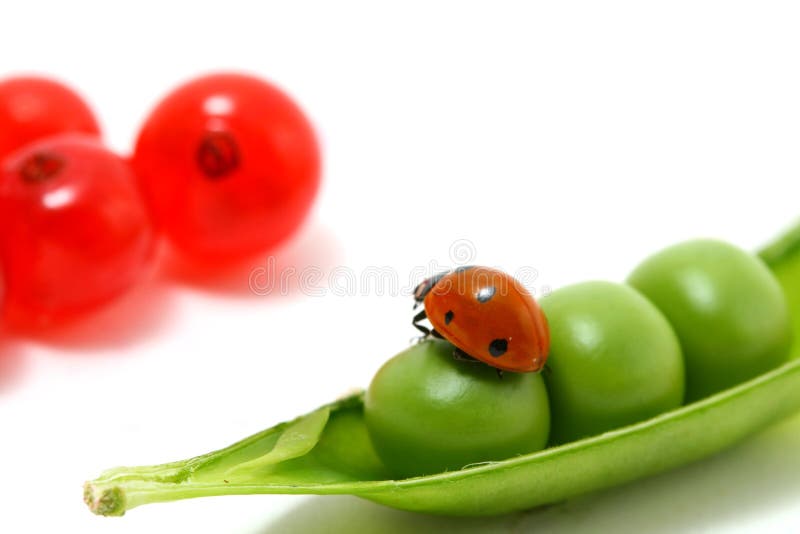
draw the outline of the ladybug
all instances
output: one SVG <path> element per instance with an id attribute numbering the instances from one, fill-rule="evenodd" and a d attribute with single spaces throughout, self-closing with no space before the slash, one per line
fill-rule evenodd
<path id="1" fill-rule="evenodd" d="M 537 372 L 543 368 L 548 354 L 550 338 L 546 317 L 532 295 L 511 276 L 501 271 L 487 267 L 465 266 L 452 271 L 441 273 L 422 282 L 414 289 L 415 309 L 424 304 L 423 309 L 413 317 L 412 324 L 425 335 L 446 339 L 456 347 L 454 357 L 478 360 L 498 369 L 498 375 L 501 371 L 520 372 Z M 433 330 L 419 323 L 426 318 L 430 320 Z"/>

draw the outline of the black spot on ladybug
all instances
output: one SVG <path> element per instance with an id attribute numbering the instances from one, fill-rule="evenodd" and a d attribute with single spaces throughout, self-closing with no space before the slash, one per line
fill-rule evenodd
<path id="1" fill-rule="evenodd" d="M 457 273 L 463 272 L 474 268 L 474 266 L 472 265 L 467 265 L 465 266 L 461 266 L 455 269 L 454 272 Z"/>
<path id="2" fill-rule="evenodd" d="M 508 345 L 508 341 L 505 339 L 494 339 L 489 345 L 489 352 L 491 356 L 495 357 L 499 357 L 503 355 L 507 351 Z"/>
<path id="3" fill-rule="evenodd" d="M 480 289 L 477 294 L 477 298 L 478 302 L 483 303 L 488 302 L 494 295 L 497 289 L 493 286 L 488 286 L 490 287 L 485 287 Z"/>
<path id="4" fill-rule="evenodd" d="M 445 325 L 449 325 L 452 320 L 453 320 L 454 316 L 454 312 L 450 309 L 445 315 L 444 319 L 445 323 Z"/>

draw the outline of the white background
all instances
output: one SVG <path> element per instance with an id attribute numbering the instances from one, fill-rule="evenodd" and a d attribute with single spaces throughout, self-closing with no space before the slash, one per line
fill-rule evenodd
<path id="1" fill-rule="evenodd" d="M 78 88 L 96 108 L 111 146 L 126 153 L 147 110 L 178 81 L 214 69 L 245 69 L 277 81 L 299 100 L 317 125 L 325 150 L 324 186 L 313 216 L 294 242 L 275 252 L 278 267 L 346 267 L 358 275 L 371 266 L 393 268 L 406 291 L 414 266 L 451 265 L 451 244 L 465 239 L 474 245 L 474 263 L 538 271 L 532 287 L 540 291 L 587 279 L 621 280 L 647 253 L 685 238 L 714 235 L 753 249 L 800 215 L 800 31 L 800 10 L 791 2 L 674 2 L 442 3 L 405 1 L 381 7 L 375 2 L 208 2 L 4 2 L 0 19 L 0 75 L 33 71 L 57 76 Z M 365 386 L 382 362 L 409 343 L 411 306 L 408 295 L 356 286 L 354 295 L 309 296 L 295 288 L 287 295 L 254 296 L 248 289 L 248 271 L 269 261 L 265 257 L 210 281 L 164 268 L 124 299 L 83 324 L 34 340 L 4 339 L 0 354 L 0 528 L 4 532 L 207 532 L 212 533 L 347 532 L 358 526 L 389 532 L 527 530 L 541 532 L 622 531 L 798 531 L 800 519 L 800 418 L 795 418 L 720 456 L 666 475 L 534 513 L 481 521 L 434 519 L 397 512 L 353 499 L 263 496 L 208 499 L 137 508 L 122 519 L 93 517 L 81 502 L 81 483 L 111 465 L 161 462 L 205 452 L 322 404 L 354 386 Z"/>

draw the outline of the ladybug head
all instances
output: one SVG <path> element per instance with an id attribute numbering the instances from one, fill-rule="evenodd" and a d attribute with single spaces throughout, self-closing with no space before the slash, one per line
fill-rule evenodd
<path id="1" fill-rule="evenodd" d="M 425 280 L 416 286 L 413 293 L 415 302 L 414 309 L 415 309 L 423 302 L 425 298 L 441 279 L 452 272 L 459 273 L 472 269 L 475 266 L 469 265 L 459 267 L 454 270 L 441 272 Z"/>
<path id="2" fill-rule="evenodd" d="M 446 271 L 426 279 L 415 287 L 413 294 L 415 302 L 415 310 L 424 300 L 427 295 L 433 288 L 449 271 Z"/>

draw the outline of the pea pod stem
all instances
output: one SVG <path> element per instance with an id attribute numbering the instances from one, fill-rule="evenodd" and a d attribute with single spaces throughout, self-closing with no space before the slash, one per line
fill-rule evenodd
<path id="1" fill-rule="evenodd" d="M 262 431 L 225 448 L 185 460 L 150 466 L 120 467 L 107 470 L 96 479 L 84 484 L 84 501 L 93 513 L 110 516 L 123 515 L 126 510 L 144 504 L 177 500 L 203 496 L 258 493 L 257 486 L 249 483 L 253 473 L 258 473 L 260 466 L 283 462 L 308 453 L 317 443 L 324 428 L 332 408 L 348 408 L 361 403 L 360 394 L 356 394 L 322 407 L 307 415 Z"/>
<path id="2" fill-rule="evenodd" d="M 120 478 L 109 478 L 102 476 L 84 485 L 84 501 L 93 513 L 106 516 L 122 516 L 126 511 L 141 505 L 200 497 L 273 493 L 309 493 L 308 489 L 299 489 L 289 485 L 280 487 L 280 491 L 265 491 L 263 484 L 232 484 L 223 482 L 211 483 L 196 482 L 188 480 L 183 483 L 156 480 L 145 474 L 140 473 L 137 468 L 132 468 Z"/>
<path id="3" fill-rule="evenodd" d="M 122 467 L 107 470 L 96 479 L 84 485 L 84 500 L 92 512 L 102 515 L 115 516 L 123 515 L 126 510 L 143 504 L 168 501 L 206 495 L 226 494 L 226 483 L 224 479 L 217 483 L 203 483 L 198 480 L 209 474 L 215 464 L 221 464 L 225 460 L 250 447 L 257 448 L 271 440 L 282 425 L 278 425 L 243 440 L 223 449 L 190 459 L 152 466 Z"/>

